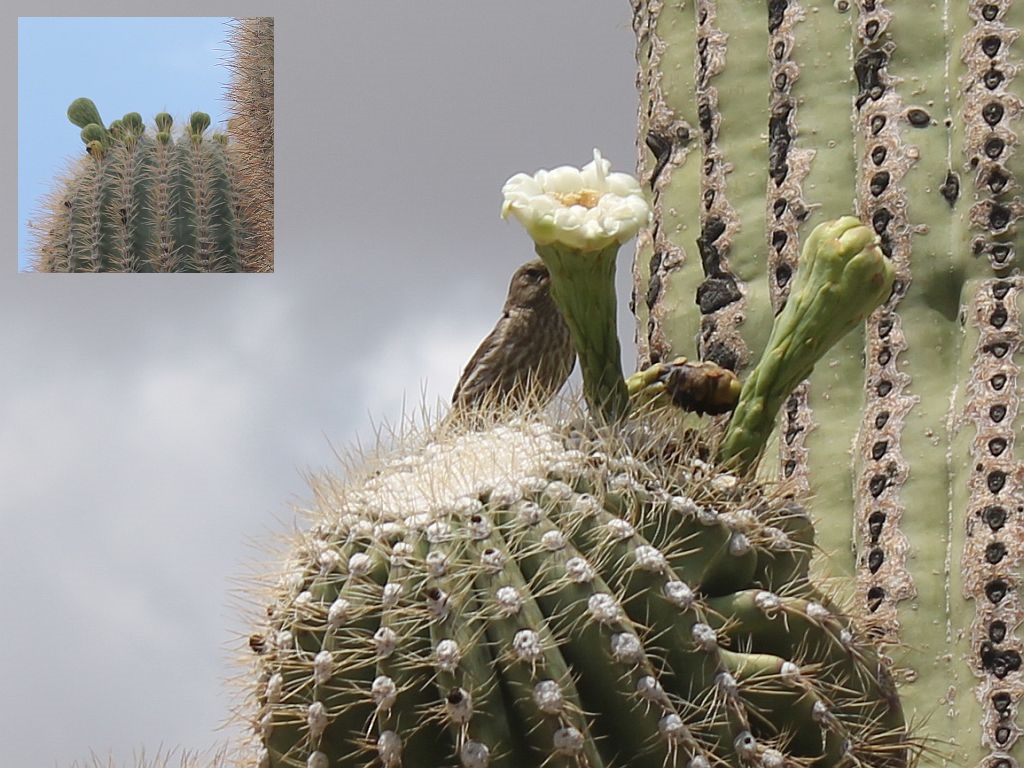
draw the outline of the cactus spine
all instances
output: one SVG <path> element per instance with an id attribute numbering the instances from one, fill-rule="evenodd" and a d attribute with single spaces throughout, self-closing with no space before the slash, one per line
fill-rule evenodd
<path id="1" fill-rule="evenodd" d="M 69 120 L 80 128 L 87 152 L 69 170 L 46 199 L 36 229 L 33 269 L 46 272 L 210 272 L 273 271 L 273 19 L 237 19 L 232 31 L 235 76 L 230 91 L 239 138 L 237 149 L 222 133 L 206 134 L 211 120 L 205 113 L 195 112 L 181 134 L 173 136 L 171 115 L 157 114 L 153 131 L 147 133 L 139 113 L 129 113 L 105 127 L 96 107 L 89 99 L 79 98 L 68 109 Z"/>
<path id="2" fill-rule="evenodd" d="M 832 555 L 829 565 L 856 575 L 856 612 L 892 644 L 904 704 L 941 748 L 926 764 L 1011 768 L 1023 758 L 1017 714 L 1022 694 L 1019 584 L 1024 536 L 1024 477 L 1019 440 L 1021 279 L 1017 262 L 1020 156 L 1017 151 L 1022 89 L 1019 52 L 1012 47 L 1024 22 L 1024 6 L 1013 2 L 901 3 L 890 0 L 770 1 L 702 0 L 676 4 L 634 1 L 639 63 L 641 174 L 653 191 L 656 223 L 637 252 L 635 295 L 642 363 L 694 352 L 743 373 L 766 345 L 765 324 L 751 321 L 783 306 L 797 265 L 797 241 L 815 221 L 815 211 L 854 210 L 873 226 L 896 273 L 895 289 L 861 334 L 849 335 L 781 409 L 776 465 L 782 477 L 812 493 L 819 544 Z"/>

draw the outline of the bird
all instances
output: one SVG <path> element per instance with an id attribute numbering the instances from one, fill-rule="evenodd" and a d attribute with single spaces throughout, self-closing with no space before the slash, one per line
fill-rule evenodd
<path id="1" fill-rule="evenodd" d="M 550 293 L 551 278 L 547 268 L 539 258 L 520 265 L 512 276 L 501 316 L 492 330 L 481 343 L 465 367 L 452 396 L 453 414 L 492 405 L 502 408 L 520 409 L 527 405 L 544 406 L 554 397 L 568 378 L 575 364 L 576 356 L 569 329 Z"/>

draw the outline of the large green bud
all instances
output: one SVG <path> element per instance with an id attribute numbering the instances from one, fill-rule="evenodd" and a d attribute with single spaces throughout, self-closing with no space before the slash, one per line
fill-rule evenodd
<path id="1" fill-rule="evenodd" d="M 710 446 L 665 414 L 596 429 L 548 423 L 538 416 L 463 432 L 457 424 L 342 483 L 327 477 L 316 484 L 311 529 L 296 540 L 266 606 L 267 623 L 251 637 L 258 677 L 252 721 L 263 748 L 261 766 L 304 768 L 542 766 L 820 766 L 905 767 L 909 749 L 901 711 L 887 670 L 867 637 L 807 580 L 812 528 L 800 505 L 776 490 L 716 469 L 706 462 Z"/>

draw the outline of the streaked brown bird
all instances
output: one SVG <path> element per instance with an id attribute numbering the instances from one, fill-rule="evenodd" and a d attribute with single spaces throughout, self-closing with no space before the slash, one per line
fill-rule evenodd
<path id="1" fill-rule="evenodd" d="M 471 409 L 489 403 L 518 407 L 526 403 L 546 404 L 557 393 L 569 376 L 574 366 L 576 357 L 569 330 L 550 294 L 550 276 L 543 262 L 537 259 L 524 264 L 513 274 L 501 317 L 467 364 L 453 394 L 453 410 Z"/>

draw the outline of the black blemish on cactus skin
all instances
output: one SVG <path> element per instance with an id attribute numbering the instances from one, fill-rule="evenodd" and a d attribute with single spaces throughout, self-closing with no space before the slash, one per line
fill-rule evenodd
<path id="1" fill-rule="evenodd" d="M 1007 582 L 1002 579 L 996 579 L 989 582 L 985 585 L 985 594 L 991 603 L 997 604 L 1003 600 L 1009 591 Z"/>
<path id="2" fill-rule="evenodd" d="M 1000 470 L 994 470 L 987 475 L 986 484 L 990 492 L 994 494 L 997 494 L 1001 492 L 1005 485 L 1006 477 L 1006 473 Z"/>
<path id="3" fill-rule="evenodd" d="M 990 58 L 994 58 L 999 52 L 1002 42 L 998 35 L 986 35 L 980 43 L 983 53 Z"/>
<path id="4" fill-rule="evenodd" d="M 1001 542 L 992 542 L 987 545 L 985 551 L 985 561 L 991 565 L 997 565 L 1006 556 L 1006 546 Z"/>
<path id="5" fill-rule="evenodd" d="M 995 404 L 989 408 L 989 415 L 992 422 L 996 423 L 1000 423 L 1005 417 L 1007 409 L 1004 404 Z"/>
<path id="6" fill-rule="evenodd" d="M 869 492 L 871 493 L 872 497 L 877 499 L 883 493 L 889 482 L 889 478 L 883 474 L 877 474 L 873 476 L 869 482 Z"/>
<path id="7" fill-rule="evenodd" d="M 895 320 L 891 314 L 888 314 L 881 319 L 878 325 L 879 338 L 887 338 L 890 334 L 894 325 Z"/>
<path id="8" fill-rule="evenodd" d="M 789 4 L 788 0 L 768 0 L 768 31 L 770 34 L 775 32 L 782 23 Z"/>
<path id="9" fill-rule="evenodd" d="M 667 138 L 651 131 L 645 136 L 645 144 L 655 157 L 655 165 L 651 173 L 650 182 L 651 189 L 654 188 L 656 180 L 670 159 L 672 150 L 672 144 Z"/>
<path id="10" fill-rule="evenodd" d="M 994 643 L 998 644 L 1004 642 L 1006 635 L 1006 623 L 1000 620 L 994 620 L 989 626 L 988 631 L 989 639 Z"/>
<path id="11" fill-rule="evenodd" d="M 995 4 L 984 4 L 981 9 L 981 14 L 984 20 L 991 22 L 997 18 L 999 11 L 999 6 Z"/>
<path id="12" fill-rule="evenodd" d="M 1005 113 L 1005 108 L 999 101 L 991 101 L 982 108 L 981 115 L 988 126 L 993 127 L 1001 121 Z"/>
<path id="13" fill-rule="evenodd" d="M 1019 669 L 1021 664 L 1020 654 L 1012 650 L 1002 651 L 995 648 L 993 642 L 986 641 L 981 644 L 980 653 L 980 660 L 983 668 L 994 675 L 999 679 L 1003 679 L 1008 674 Z"/>
<path id="14" fill-rule="evenodd" d="M 997 136 L 993 136 L 985 141 L 983 149 L 985 155 L 990 159 L 994 160 L 999 158 L 1005 148 L 1005 141 L 1001 138 Z"/>
<path id="15" fill-rule="evenodd" d="M 880 29 L 880 24 L 878 20 L 872 19 L 865 24 L 865 38 L 869 41 L 873 41 L 877 36 Z"/>
<path id="16" fill-rule="evenodd" d="M 1011 286 L 1010 282 L 1002 281 L 997 281 L 991 285 L 992 296 L 997 300 L 1003 300 L 1008 293 Z"/>
<path id="17" fill-rule="evenodd" d="M 869 190 L 872 195 L 876 197 L 882 194 L 890 184 L 891 174 L 887 171 L 879 171 L 872 176 L 869 183 Z"/>
<path id="18" fill-rule="evenodd" d="M 789 117 L 792 111 L 792 106 L 789 102 L 774 107 L 769 123 L 769 175 L 778 187 L 784 181 L 788 173 L 788 166 L 786 159 L 792 139 L 788 124 Z"/>
<path id="19" fill-rule="evenodd" d="M 725 369 L 735 372 L 738 366 L 739 362 L 737 353 L 723 342 L 718 341 L 711 344 L 704 350 L 703 359 L 715 363 Z"/>
<path id="20" fill-rule="evenodd" d="M 990 252 L 993 260 L 1000 264 L 1004 263 L 1012 258 L 1014 252 L 1012 244 L 1002 243 L 992 244 Z"/>
<path id="21" fill-rule="evenodd" d="M 781 288 L 785 287 L 789 282 L 792 276 L 792 268 L 787 264 L 780 264 L 775 271 L 776 284 Z"/>
<path id="22" fill-rule="evenodd" d="M 906 113 L 906 118 L 911 125 L 916 128 L 923 128 L 928 127 L 931 123 L 931 118 L 929 114 L 926 110 L 919 108 L 911 108 Z"/>
<path id="23" fill-rule="evenodd" d="M 990 698 L 994 709 L 1001 715 L 1006 714 L 1009 710 L 1012 700 L 1010 694 L 1004 691 L 996 693 Z"/>
<path id="24" fill-rule="evenodd" d="M 880 538 L 886 519 L 886 514 L 877 510 L 868 517 L 868 527 L 870 539 L 872 544 L 876 544 Z"/>
<path id="25" fill-rule="evenodd" d="M 1001 193 L 1009 182 L 1009 176 L 1000 166 L 993 166 L 988 172 L 986 179 L 986 184 L 991 192 L 995 194 Z"/>
<path id="26" fill-rule="evenodd" d="M 854 64 L 854 71 L 858 85 L 858 95 L 855 102 L 859 110 L 869 99 L 877 100 L 884 94 L 885 88 L 881 80 L 880 71 L 887 65 L 888 57 L 884 52 L 875 50 L 864 50 L 860 54 Z"/>
<path id="27" fill-rule="evenodd" d="M 702 314 L 706 315 L 715 312 L 741 298 L 741 294 L 732 276 L 708 278 L 699 285 L 696 291 L 696 301 Z"/>
<path id="28" fill-rule="evenodd" d="M 993 310 L 989 318 L 989 324 L 998 329 L 1000 329 L 1004 326 L 1008 319 L 1008 312 L 1004 303 L 999 303 Z"/>
<path id="29" fill-rule="evenodd" d="M 868 610 L 873 613 L 880 607 L 885 597 L 885 590 L 878 586 L 873 586 L 867 591 L 868 605 Z"/>
<path id="30" fill-rule="evenodd" d="M 885 557 L 884 552 L 879 548 L 874 548 L 869 552 L 868 559 L 868 567 L 871 574 L 875 574 L 881 567 L 884 563 Z"/>
<path id="31" fill-rule="evenodd" d="M 1004 452 L 1007 446 L 1007 440 L 1001 437 L 997 437 L 990 440 L 988 444 L 988 449 L 991 456 L 998 458 Z"/>
<path id="32" fill-rule="evenodd" d="M 1006 384 L 1007 378 L 1005 374 L 999 373 L 993 375 L 989 381 L 991 388 L 996 391 L 1001 391 Z"/>
<path id="33" fill-rule="evenodd" d="M 725 275 L 721 267 L 721 256 L 717 247 L 713 245 L 725 232 L 726 224 L 720 217 L 713 217 L 706 220 L 702 228 L 701 234 L 697 241 L 697 245 L 701 258 L 704 272 L 706 277 L 720 277 Z"/>
<path id="34" fill-rule="evenodd" d="M 1006 524 L 1008 515 L 1005 508 L 997 505 L 986 506 L 982 513 L 981 518 L 994 534 L 1002 529 Z"/>
<path id="35" fill-rule="evenodd" d="M 1000 71 L 994 67 L 990 69 L 983 75 L 982 80 L 986 88 L 990 90 L 995 90 L 1002 83 L 1006 76 Z"/>
<path id="36" fill-rule="evenodd" d="M 960 183 L 959 176 L 951 170 L 947 170 L 947 173 L 943 183 L 939 189 L 940 193 L 950 206 L 953 207 L 958 199 L 960 190 Z"/>
<path id="37" fill-rule="evenodd" d="M 880 207 L 873 213 L 871 218 L 872 222 L 872 227 L 877 234 L 883 233 L 887 228 L 893 217 L 891 212 L 886 207 Z"/>
<path id="38" fill-rule="evenodd" d="M 991 206 L 989 214 L 989 228 L 995 231 L 1001 231 L 1007 227 L 1011 218 L 1011 212 L 1009 208 L 994 202 Z"/>

